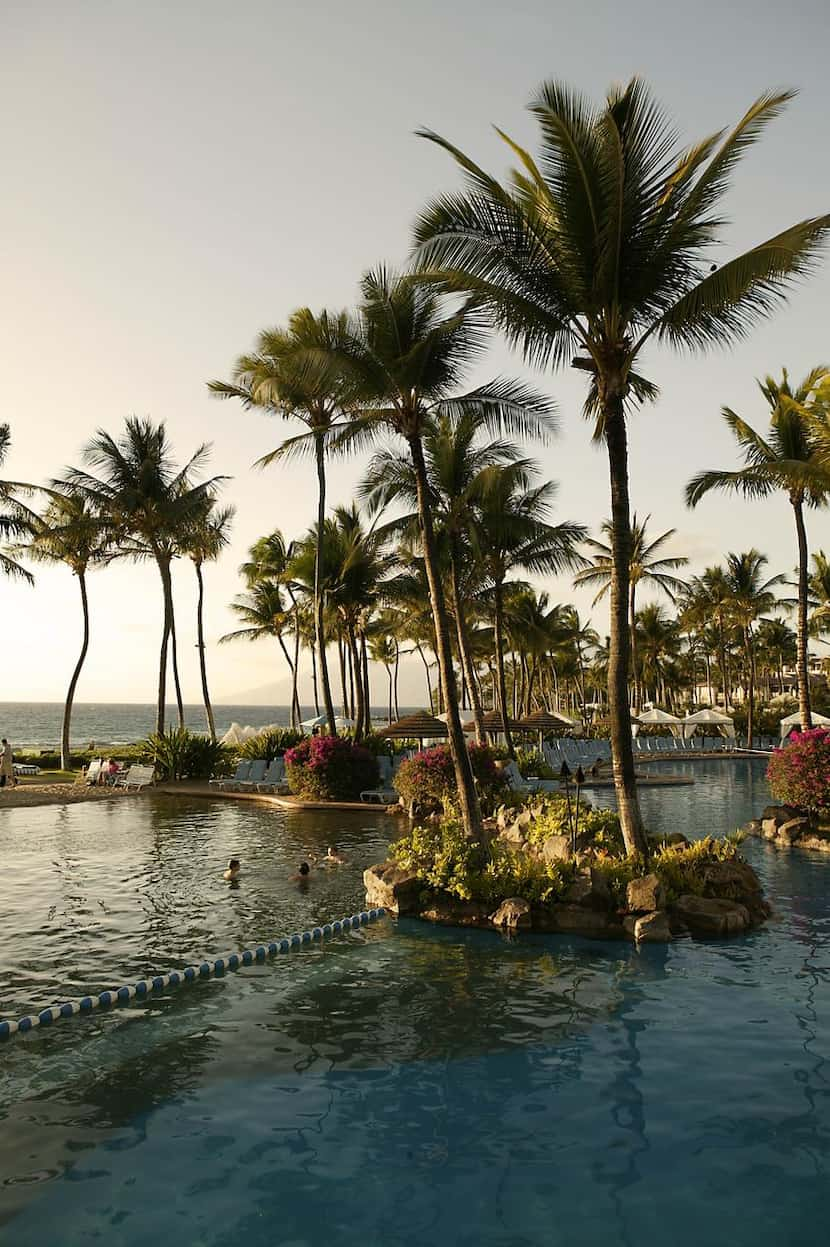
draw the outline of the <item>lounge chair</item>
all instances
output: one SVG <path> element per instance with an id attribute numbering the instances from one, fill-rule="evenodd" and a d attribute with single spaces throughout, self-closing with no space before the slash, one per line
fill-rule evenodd
<path id="1" fill-rule="evenodd" d="M 234 775 L 231 777 L 214 778 L 209 781 L 210 785 L 214 786 L 223 791 L 227 790 L 231 791 L 235 790 L 235 785 L 248 778 L 252 765 L 250 761 L 239 761 L 237 765 Z"/>
<path id="2" fill-rule="evenodd" d="M 264 781 L 268 763 L 263 759 L 252 761 L 248 777 L 237 781 L 236 790 L 241 791 L 256 790 L 258 784 Z"/>
<path id="3" fill-rule="evenodd" d="M 133 788 L 139 790 L 154 783 L 155 777 L 153 766 L 139 764 L 122 771 L 117 774 L 114 781 L 113 787 L 127 789 Z"/>
<path id="4" fill-rule="evenodd" d="M 539 791 L 539 784 L 534 785 L 528 782 L 522 775 L 515 761 L 512 759 L 505 763 L 502 769 L 502 773 L 505 777 L 512 791 L 522 795 L 528 795 L 533 793 Z"/>
<path id="5" fill-rule="evenodd" d="M 268 766 L 262 781 L 256 783 L 256 791 L 264 794 L 288 791 L 285 776 L 285 763 L 283 757 L 273 759 Z"/>
<path id="6" fill-rule="evenodd" d="M 103 767 L 104 763 L 102 758 L 96 758 L 91 761 L 88 766 L 84 778 L 87 785 L 92 786 L 97 785 L 100 774 Z"/>

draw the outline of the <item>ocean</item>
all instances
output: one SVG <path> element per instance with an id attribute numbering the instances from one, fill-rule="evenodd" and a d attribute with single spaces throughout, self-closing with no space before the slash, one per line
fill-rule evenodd
<path id="1" fill-rule="evenodd" d="M 142 739 L 155 729 L 156 708 L 154 704 L 76 703 L 73 709 L 71 732 L 71 747 L 82 750 L 90 746 L 124 744 Z M 63 703 L 0 702 L 0 735 L 8 738 L 15 749 L 53 749 L 59 746 Z M 291 720 L 289 706 L 215 705 L 214 711 L 217 733 L 220 737 L 235 722 L 244 726 L 263 727 L 270 724 L 288 725 Z M 185 706 L 185 723 L 190 730 L 206 732 L 204 707 L 199 704 Z M 167 726 L 177 725 L 177 712 L 175 707 L 168 707 Z M 303 720 L 313 718 L 316 712 L 312 705 L 301 708 Z M 386 714 L 381 707 L 371 713 L 380 722 L 386 722 Z"/>

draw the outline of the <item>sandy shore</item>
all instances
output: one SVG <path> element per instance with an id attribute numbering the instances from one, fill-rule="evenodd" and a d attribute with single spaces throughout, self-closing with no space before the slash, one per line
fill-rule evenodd
<path id="1" fill-rule="evenodd" d="M 0 810 L 8 808 L 32 807 L 55 804 L 78 803 L 88 801 L 121 799 L 127 796 L 136 796 L 136 792 L 129 793 L 122 789 L 91 787 L 81 783 L 61 782 L 39 784 L 35 783 L 19 784 L 15 787 L 5 787 L 0 790 Z"/>

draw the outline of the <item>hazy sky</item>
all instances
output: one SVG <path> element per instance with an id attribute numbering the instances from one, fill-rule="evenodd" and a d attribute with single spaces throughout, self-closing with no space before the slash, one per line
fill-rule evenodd
<path id="1" fill-rule="evenodd" d="M 695 138 L 734 121 L 766 87 L 796 86 L 802 93 L 738 170 L 729 246 L 750 246 L 805 216 L 830 210 L 828 8 L 826 1 L 696 4 L 472 0 L 195 3 L 6 0 L 0 7 L 0 111 L 3 135 L 0 312 L 4 418 L 12 425 L 13 445 L 4 475 L 42 482 L 79 459 L 80 446 L 98 425 L 115 432 L 129 413 L 164 419 L 182 458 L 204 439 L 214 442 L 214 469 L 234 476 L 226 495 L 239 507 L 233 546 L 207 577 L 209 657 L 215 693 L 225 700 L 284 676 L 276 644 L 217 648 L 213 642 L 233 624 L 225 605 L 238 589 L 236 569 L 252 539 L 276 526 L 293 538 L 313 520 L 314 484 L 306 465 L 255 472 L 250 464 L 288 432 L 287 426 L 208 397 L 205 380 L 224 375 L 262 327 L 281 322 L 296 305 L 349 305 L 361 271 L 380 260 L 404 261 L 412 220 L 427 197 L 458 182 L 446 155 L 412 135 L 418 125 L 431 125 L 501 174 L 509 163 L 491 122 L 532 145 L 533 125 L 523 106 L 543 78 L 562 77 L 595 96 L 636 72 L 647 78 L 686 136 Z M 698 468 L 734 464 L 734 451 L 718 412 L 725 402 L 759 423 L 765 412 L 753 378 L 786 365 L 797 378 L 830 355 L 828 266 L 743 346 L 695 360 L 655 350 L 646 370 L 663 387 L 660 404 L 636 416 L 632 429 L 632 501 L 657 530 L 677 526 L 676 548 L 700 566 L 753 544 L 769 554 L 773 571 L 794 564 L 791 516 L 786 501 L 750 505 L 714 496 L 689 514 L 681 488 Z M 34 591 L 7 581 L 0 585 L 0 699 L 61 699 L 79 641 L 77 587 L 68 570 L 39 570 Z M 153 700 L 161 599 L 154 568 L 122 565 L 92 577 L 93 640 L 80 700 Z M 597 525 L 607 513 L 607 469 L 579 414 L 585 382 L 577 373 L 542 378 L 561 404 L 562 436 L 540 454 L 545 473 L 561 483 L 557 516 Z M 179 568 L 176 588 L 187 700 L 198 701 L 191 568 Z M 331 502 L 351 500 L 359 468 L 355 463 L 331 467 Z M 482 374 L 520 367 L 498 345 Z M 811 544 L 830 548 L 828 518 L 811 519 Z M 554 597 L 589 606 L 590 597 L 553 582 Z M 405 700 L 424 700 L 415 668 Z"/>

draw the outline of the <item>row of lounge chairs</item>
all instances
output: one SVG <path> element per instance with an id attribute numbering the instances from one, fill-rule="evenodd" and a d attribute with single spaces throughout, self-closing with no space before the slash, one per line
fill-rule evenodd
<path id="1" fill-rule="evenodd" d="M 128 790 L 133 788 L 138 790 L 151 785 L 155 782 L 154 766 L 146 764 L 136 764 L 123 768 L 114 774 L 111 781 L 111 787 Z M 85 782 L 89 787 L 98 785 L 101 774 L 106 765 L 103 759 L 98 758 L 91 761 L 84 776 Z"/>
<path id="2" fill-rule="evenodd" d="M 236 792 L 260 792 L 264 794 L 283 794 L 288 793 L 284 757 L 273 758 L 270 763 L 265 760 L 240 761 L 232 777 L 211 779 L 210 785 L 221 791 Z"/>

